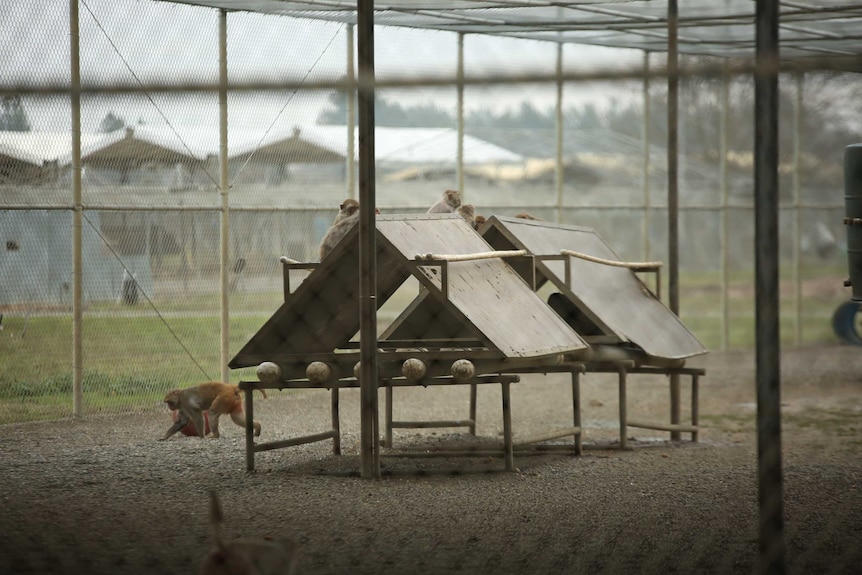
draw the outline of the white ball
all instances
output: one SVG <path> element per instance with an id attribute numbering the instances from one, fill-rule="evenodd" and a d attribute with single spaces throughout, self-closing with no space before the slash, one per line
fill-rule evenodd
<path id="1" fill-rule="evenodd" d="M 323 383 L 329 380 L 332 375 L 332 368 L 325 362 L 316 361 L 311 363 L 307 366 L 306 373 L 307 378 L 313 383 Z"/>
<path id="2" fill-rule="evenodd" d="M 408 380 L 415 381 L 422 379 L 427 374 L 427 366 L 424 361 L 417 358 L 409 358 L 402 363 L 402 373 Z"/>
<path id="3" fill-rule="evenodd" d="M 471 379 L 475 374 L 475 366 L 471 361 L 464 359 L 459 359 L 452 363 L 451 372 L 454 378 L 458 381 L 465 381 Z"/>
<path id="4" fill-rule="evenodd" d="M 282 371 L 279 365 L 273 362 L 263 362 L 257 367 L 256 372 L 258 378 L 262 383 L 269 384 L 278 382 L 282 376 Z"/>

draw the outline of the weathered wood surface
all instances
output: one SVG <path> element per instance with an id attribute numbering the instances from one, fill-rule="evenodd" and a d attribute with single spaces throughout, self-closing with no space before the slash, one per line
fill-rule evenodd
<path id="1" fill-rule="evenodd" d="M 443 297 L 442 269 L 440 265 L 414 262 L 415 255 L 429 253 L 462 254 L 489 251 L 487 243 L 458 215 L 377 216 L 378 308 L 413 274 L 432 291 L 410 305 L 413 333 L 396 339 L 477 339 L 507 358 L 535 357 L 588 350 L 587 344 L 534 293 L 506 263 L 498 258 L 446 263 L 448 276 Z M 256 366 L 269 355 L 328 353 L 346 345 L 359 329 L 359 302 L 358 227 L 354 226 L 323 262 L 312 271 L 230 362 L 231 368 Z"/>
<path id="2" fill-rule="evenodd" d="M 442 282 L 442 267 L 417 261 L 417 277 L 430 290 L 429 294 L 418 297 L 429 300 L 428 307 L 437 313 L 441 307 L 459 320 L 465 320 L 506 357 L 536 357 L 558 353 L 570 353 L 588 349 L 587 344 L 554 312 L 537 295 L 501 258 L 447 262 L 447 275 L 445 289 Z M 436 253 L 445 254 L 472 254 L 490 251 L 488 245 L 460 216 L 381 216 L 376 223 L 380 236 L 380 248 L 397 250 L 405 260 L 413 261 L 416 254 Z M 425 324 L 429 329 L 436 320 L 421 304 L 410 312 L 428 318 Z M 422 337 L 418 334 L 410 334 L 407 338 Z"/>
<path id="3" fill-rule="evenodd" d="M 536 266 L 566 297 L 599 326 L 626 341 L 636 344 L 649 355 L 664 358 L 684 358 L 706 353 L 706 349 L 671 310 L 653 295 L 642 281 L 629 269 L 605 265 L 569 256 L 571 273 L 570 286 L 566 287 L 565 262 L 561 260 L 544 260 Z M 492 216 L 482 233 L 495 249 L 525 249 L 535 256 L 557 255 L 564 249 L 577 251 L 601 258 L 620 261 L 619 257 L 603 239 L 591 228 L 504 217 Z"/>
<path id="4" fill-rule="evenodd" d="M 359 281 L 358 226 L 354 226 L 323 262 L 313 270 L 229 363 L 230 368 L 248 367 L 257 365 L 261 356 L 280 354 L 307 354 L 317 352 L 330 352 L 349 341 L 359 330 Z M 393 258 L 401 256 L 391 253 L 378 253 L 378 307 L 384 303 L 411 274 L 405 265 L 397 265 Z"/>

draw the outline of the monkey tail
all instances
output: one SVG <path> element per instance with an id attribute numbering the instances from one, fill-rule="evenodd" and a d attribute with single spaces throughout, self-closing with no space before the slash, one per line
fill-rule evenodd
<path id="1" fill-rule="evenodd" d="M 213 538 L 217 548 L 221 551 L 225 551 L 225 546 L 222 535 L 222 529 L 223 515 L 219 499 L 215 489 L 210 489 L 209 492 L 210 503 L 209 507 L 210 515 L 210 521 L 213 534 Z"/>

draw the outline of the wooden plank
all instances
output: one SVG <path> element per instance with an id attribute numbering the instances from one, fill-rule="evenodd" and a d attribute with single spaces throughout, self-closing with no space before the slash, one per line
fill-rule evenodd
<path id="1" fill-rule="evenodd" d="M 430 315 L 411 330 L 418 332 L 423 325 L 429 333 L 414 333 L 400 339 L 469 339 L 487 342 L 506 357 L 535 357 L 588 350 L 587 344 L 563 321 L 500 259 L 446 263 L 448 299 L 439 298 L 442 274 L 440 265 L 417 266 L 413 260 L 416 254 L 429 253 L 463 254 L 489 251 L 487 243 L 458 215 L 409 216 L 399 215 L 378 217 L 378 307 L 384 304 L 412 273 L 428 288 L 437 290 L 439 311 L 436 315 L 443 321 L 442 328 Z M 257 365 L 257 358 L 279 354 L 326 353 L 346 344 L 355 336 L 359 327 L 358 298 L 359 275 L 357 230 L 355 226 L 318 267 L 306 278 L 229 363 L 232 369 Z"/>
<path id="2" fill-rule="evenodd" d="M 560 317 L 544 304 L 531 288 L 501 259 L 484 259 L 459 262 L 447 262 L 447 298 L 443 299 L 440 266 L 419 266 L 419 279 L 442 305 L 470 324 L 507 357 L 530 357 L 586 350 L 588 346 Z M 452 216 L 380 218 L 377 225 L 382 237 L 381 242 L 396 250 L 406 259 L 412 260 L 416 255 L 426 253 L 469 254 L 489 251 L 489 246 L 461 217 Z"/>
<path id="3" fill-rule="evenodd" d="M 625 340 L 636 344 L 649 355 L 664 358 L 684 358 L 706 353 L 706 349 L 685 326 L 676 315 L 651 293 L 644 283 L 629 269 L 605 265 L 573 257 L 569 257 L 570 277 L 566 278 L 566 263 L 554 260 L 542 261 L 536 265 L 555 285 L 562 293 L 584 313 L 597 318 L 598 322 Z M 494 216 L 489 221 L 492 225 L 504 228 L 505 232 L 497 232 L 495 249 L 525 249 L 534 255 L 558 255 L 563 248 L 606 259 L 620 261 L 619 257 L 595 231 L 590 228 Z M 502 237 L 512 243 L 508 246 L 498 245 Z"/>
<path id="4" fill-rule="evenodd" d="M 665 424 L 640 421 L 634 421 L 630 420 L 626 423 L 628 427 L 642 428 L 647 429 L 665 431 L 671 432 L 672 431 L 692 433 L 696 433 L 699 431 L 699 427 L 695 425 L 677 424 Z"/>
<path id="5" fill-rule="evenodd" d="M 254 446 L 254 452 L 260 452 L 278 449 L 327 440 L 337 437 L 337 430 L 332 430 L 317 434 L 297 437 L 289 439 L 256 444 Z"/>
<path id="6" fill-rule="evenodd" d="M 469 427 L 473 426 L 476 422 L 473 420 L 440 420 L 436 421 L 392 421 L 390 424 L 392 428 L 414 428 L 418 429 L 431 428 L 446 428 Z"/>
<path id="7" fill-rule="evenodd" d="M 357 235 L 358 229 L 355 225 L 326 259 L 306 278 L 229 363 L 231 369 L 258 365 L 256 357 L 285 353 L 299 354 L 330 351 L 349 341 L 359 330 L 359 264 Z M 382 254 L 378 254 L 378 307 L 384 304 L 410 275 L 409 270 L 391 260 L 398 254 Z"/>

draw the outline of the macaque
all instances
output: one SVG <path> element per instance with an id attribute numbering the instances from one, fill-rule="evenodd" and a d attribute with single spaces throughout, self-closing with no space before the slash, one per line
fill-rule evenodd
<path id="1" fill-rule="evenodd" d="M 457 213 L 469 224 L 475 229 L 475 209 L 473 205 L 469 204 L 465 204 L 457 207 Z"/>
<path id="2" fill-rule="evenodd" d="M 474 221 L 474 228 L 478 230 L 478 229 L 482 228 L 480 227 L 485 224 L 486 220 L 485 216 L 481 215 L 476 215 Z"/>
<path id="3" fill-rule="evenodd" d="M 244 429 L 246 425 L 242 405 L 242 396 L 238 386 L 219 382 L 209 382 L 183 389 L 175 389 L 168 392 L 163 400 L 169 408 L 179 412 L 179 418 L 167 431 L 162 440 L 166 440 L 187 425 L 192 420 L 200 437 L 205 438 L 206 430 L 203 414 L 205 410 L 208 414 L 208 421 L 214 438 L 220 437 L 219 430 L 219 419 L 221 415 L 229 414 L 233 422 Z M 256 437 L 260 435 L 261 427 L 259 423 L 255 421 L 253 425 Z"/>
<path id="4" fill-rule="evenodd" d="M 332 225 L 328 230 L 320 244 L 319 250 L 320 262 L 326 257 L 359 219 L 359 203 L 355 200 L 351 199 L 347 199 L 340 205 L 340 209 Z"/>
<path id="5" fill-rule="evenodd" d="M 514 217 L 527 220 L 544 221 L 540 218 L 536 217 L 526 212 L 521 212 L 523 213 L 516 214 Z"/>
<path id="6" fill-rule="evenodd" d="M 446 190 L 442 195 L 441 199 L 429 208 L 426 213 L 455 213 L 461 204 L 461 192 L 454 190 Z"/>
<path id="7" fill-rule="evenodd" d="M 295 541 L 288 539 L 270 540 L 266 538 L 259 539 L 241 538 L 228 543 L 224 541 L 221 528 L 223 516 L 218 496 L 214 490 L 210 490 L 210 520 L 215 546 L 203 560 L 198 571 L 199 575 L 292 575 L 296 572 L 299 556 L 298 547 Z"/>

